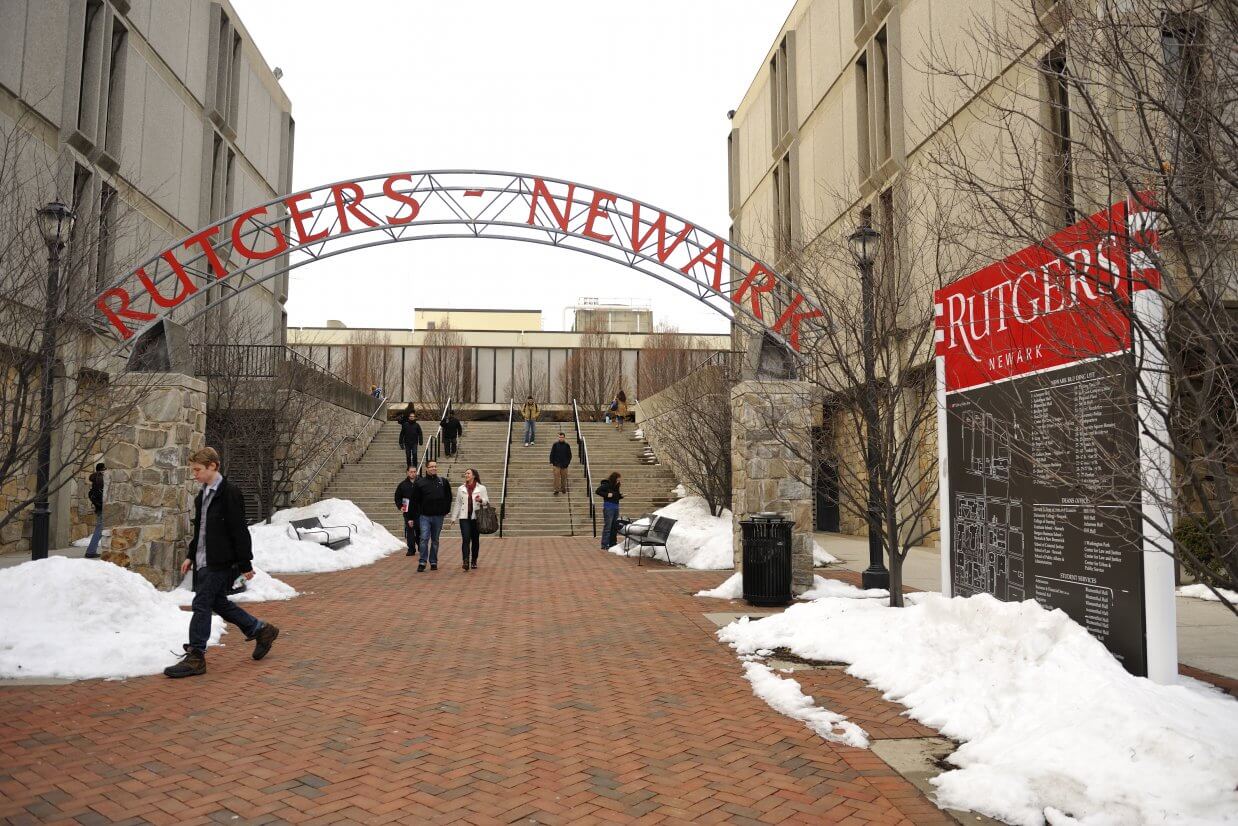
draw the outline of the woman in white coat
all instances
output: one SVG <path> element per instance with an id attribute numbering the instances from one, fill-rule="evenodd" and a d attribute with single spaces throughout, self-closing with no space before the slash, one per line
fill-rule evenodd
<path id="1" fill-rule="evenodd" d="M 488 491 L 481 482 L 479 473 L 474 469 L 467 469 L 464 476 L 464 483 L 458 487 L 449 518 L 459 523 L 462 540 L 462 566 L 465 571 L 477 568 L 480 535 L 478 529 L 477 510 L 481 504 L 489 504 Z"/>

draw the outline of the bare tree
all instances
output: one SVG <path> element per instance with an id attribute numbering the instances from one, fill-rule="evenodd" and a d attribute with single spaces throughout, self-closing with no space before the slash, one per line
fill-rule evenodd
<path id="1" fill-rule="evenodd" d="M 656 332 L 648 336 L 641 350 L 638 375 L 638 385 L 641 398 L 651 397 L 688 375 L 704 360 L 704 354 L 693 348 L 696 342 L 693 336 L 682 333 L 674 326 L 660 325 Z"/>
<path id="2" fill-rule="evenodd" d="M 518 361 L 505 388 L 506 396 L 520 403 L 529 395 L 542 402 L 548 401 L 549 392 L 547 368 L 545 364 L 530 364 L 530 360 L 527 355 Z"/>
<path id="3" fill-rule="evenodd" d="M 464 346 L 463 338 L 444 324 L 426 332 L 421 351 L 421 401 L 436 416 L 440 414 L 449 398 L 457 408 L 472 400 L 472 367 L 469 349 Z"/>
<path id="4" fill-rule="evenodd" d="M 345 380 L 357 387 L 367 390 L 373 385 L 383 387 L 386 376 L 384 361 L 391 337 L 383 331 L 367 329 L 358 331 L 347 348 L 344 376 Z"/>
<path id="5" fill-rule="evenodd" d="M 563 385 L 569 398 L 576 400 L 582 412 L 592 421 L 601 420 L 615 395 L 622 387 L 622 359 L 614 338 L 608 333 L 589 329 L 581 335 L 579 346 L 567 357 L 563 369 Z"/>
<path id="6" fill-rule="evenodd" d="M 1081 497 L 1154 504 L 1176 515 L 1177 529 L 1153 521 L 1156 547 L 1208 586 L 1238 589 L 1238 278 L 1233 240 L 1238 222 L 1235 188 L 1238 184 L 1238 7 L 1230 0 L 1125 0 L 1121 3 L 1061 0 L 1045 15 L 1043 4 L 1027 0 L 1027 8 L 997 24 L 978 16 L 968 24 L 969 56 L 935 50 L 927 67 L 951 96 L 934 98 L 935 116 L 944 120 L 958 98 L 977 98 L 966 124 L 950 118 L 932 152 L 933 173 L 941 190 L 956 200 L 966 221 L 955 222 L 946 234 L 958 252 L 1000 258 L 1027 245 L 1039 245 L 1052 232 L 1124 200 L 1145 217 L 1119 236 L 1134 263 L 1123 285 L 1081 260 L 1057 252 L 1059 287 L 1072 296 L 1078 288 L 1104 300 L 1070 308 L 1102 335 L 1131 336 L 1140 346 L 1142 365 L 1123 404 L 1140 397 L 1149 411 L 1124 438 L 1136 445 L 1141 437 L 1155 441 L 1173 460 L 1130 487 L 1098 490 L 1090 480 L 1059 471 L 1056 483 L 1076 486 Z M 1114 478 L 1129 475 L 1129 450 L 1099 456 Z M 1155 296 L 1165 313 L 1142 311 L 1138 293 Z M 994 80 L 991 66 L 1009 66 Z"/>
<path id="7" fill-rule="evenodd" d="M 27 118 L 19 118 L 13 125 L 0 127 L 0 540 L 7 546 L 22 536 L 21 522 L 41 494 L 50 496 L 78 480 L 125 432 L 132 409 L 149 396 L 150 385 L 137 377 L 117 387 L 110 379 L 125 366 L 112 352 L 114 342 L 95 329 L 94 297 L 119 269 L 132 265 L 138 251 L 148 247 L 154 232 L 116 191 L 104 185 L 98 198 L 89 184 L 91 174 L 67 153 L 51 154 Z M 41 428 L 39 414 L 45 377 L 41 353 L 46 309 L 50 303 L 56 339 L 53 406 L 48 429 L 57 436 L 45 491 L 39 492 L 36 484 Z M 56 295 L 48 295 L 49 251 L 35 220 L 35 212 L 55 196 L 72 208 L 76 217 L 68 241 L 61 252 Z M 117 251 L 117 239 L 123 236 L 131 253 Z"/>

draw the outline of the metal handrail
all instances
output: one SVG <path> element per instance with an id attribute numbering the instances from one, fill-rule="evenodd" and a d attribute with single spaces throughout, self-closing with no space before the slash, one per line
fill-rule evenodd
<path id="1" fill-rule="evenodd" d="M 438 420 L 439 424 L 435 434 L 427 440 L 426 447 L 421 461 L 418 466 L 418 476 L 423 474 L 425 466 L 432 460 L 437 461 L 439 454 L 439 446 L 441 442 L 441 434 L 443 423 L 451 409 L 452 400 L 449 396 Z"/>
<path id="2" fill-rule="evenodd" d="M 586 490 L 589 506 L 589 511 L 594 538 L 597 536 L 596 504 L 594 500 L 591 472 L 588 455 L 587 442 L 581 430 L 577 401 L 573 398 L 572 403 L 580 461 L 584 469 L 586 484 Z"/>
<path id="3" fill-rule="evenodd" d="M 364 424 L 354 434 L 341 436 L 331 450 L 326 454 L 313 474 L 301 487 L 299 491 L 291 498 L 290 503 L 296 503 L 299 499 L 318 477 L 328 460 L 337 453 L 344 441 L 355 441 L 358 435 L 366 429 L 374 420 L 380 410 L 385 410 L 387 403 L 387 397 L 382 397 L 372 413 Z M 270 522 L 270 515 L 266 521 Z"/>
<path id="4" fill-rule="evenodd" d="M 514 418 L 514 399 L 509 398 L 509 415 L 503 474 L 501 498 L 499 514 L 499 537 L 503 538 L 503 528 L 505 517 L 506 495 L 508 475 L 510 460 L 510 451 Z"/>

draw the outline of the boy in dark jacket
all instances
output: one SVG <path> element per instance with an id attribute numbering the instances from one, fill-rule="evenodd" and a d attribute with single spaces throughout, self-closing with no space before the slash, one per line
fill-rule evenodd
<path id="1" fill-rule="evenodd" d="M 180 570 L 183 575 L 195 568 L 195 590 L 188 640 L 181 662 L 164 670 L 166 676 L 176 678 L 200 675 L 205 672 L 205 651 L 211 628 L 211 614 L 215 613 L 242 630 L 247 640 L 257 640 L 252 659 L 259 660 L 266 656 L 279 633 L 279 628 L 254 617 L 228 599 L 227 593 L 239 570 L 247 580 L 253 577 L 251 537 L 246 523 L 244 498 L 241 490 L 219 473 L 220 457 L 213 448 L 205 447 L 190 454 L 190 467 L 195 480 L 204 486 L 195 498 L 193 535 Z"/>
<path id="2" fill-rule="evenodd" d="M 89 479 L 91 486 L 88 495 L 96 516 L 96 523 L 85 556 L 89 559 L 99 558 L 99 545 L 101 540 L 103 528 L 103 515 L 105 476 L 104 478 L 105 464 L 101 462 L 96 464 L 94 472 L 90 474 Z"/>
<path id="3" fill-rule="evenodd" d="M 406 556 L 413 556 L 417 553 L 419 532 L 418 519 L 418 512 L 416 508 L 414 491 L 417 478 L 417 469 L 415 465 L 410 465 L 407 470 L 407 476 L 397 485 L 394 495 L 394 503 L 397 509 L 401 511 L 407 546 Z"/>
<path id="4" fill-rule="evenodd" d="M 566 441 L 565 432 L 559 432 L 558 439 L 552 446 L 550 452 L 550 463 L 553 469 L 554 479 L 554 495 L 556 496 L 562 493 L 567 494 L 567 469 L 570 465 L 572 457 L 570 445 Z"/>
<path id="5" fill-rule="evenodd" d="M 438 475 L 437 463 L 433 460 L 426 463 L 426 473 L 413 484 L 413 502 L 418 514 L 420 555 L 417 572 L 424 571 L 428 560 L 431 570 L 437 570 L 437 559 L 440 535 L 444 519 L 450 510 L 452 504 L 453 496 L 449 483 Z"/>
<path id="6" fill-rule="evenodd" d="M 458 441 L 463 432 L 463 426 L 459 419 L 455 416 L 454 412 L 450 412 L 442 422 L 442 432 L 444 443 L 444 451 L 447 456 L 455 456 L 458 450 Z"/>
<path id="7" fill-rule="evenodd" d="M 406 466 L 416 467 L 418 463 L 416 457 L 423 438 L 421 426 L 416 420 L 415 414 L 410 413 L 407 418 L 403 419 L 400 426 L 399 445 L 405 450 L 406 458 Z"/>

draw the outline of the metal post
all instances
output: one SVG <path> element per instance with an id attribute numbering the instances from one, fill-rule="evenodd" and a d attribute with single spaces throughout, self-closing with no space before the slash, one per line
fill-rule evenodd
<path id="1" fill-rule="evenodd" d="M 48 488 L 50 483 L 52 414 L 54 394 L 53 384 L 56 349 L 56 324 L 59 299 L 58 288 L 61 242 L 57 240 L 48 242 L 48 272 L 41 352 L 42 369 L 40 395 L 36 499 L 33 512 L 31 558 L 35 560 L 47 558 L 50 544 L 50 513 Z"/>
<path id="2" fill-rule="evenodd" d="M 880 454 L 878 445 L 879 431 L 876 396 L 875 357 L 875 315 L 873 290 L 873 261 L 866 257 L 859 260 L 863 308 L 863 349 L 865 384 L 863 404 L 866 427 L 866 463 L 868 496 L 867 520 L 869 553 L 869 567 L 862 572 L 862 585 L 864 589 L 876 588 L 889 589 L 889 573 L 884 564 L 881 524 L 881 505 L 877 474 Z"/>

